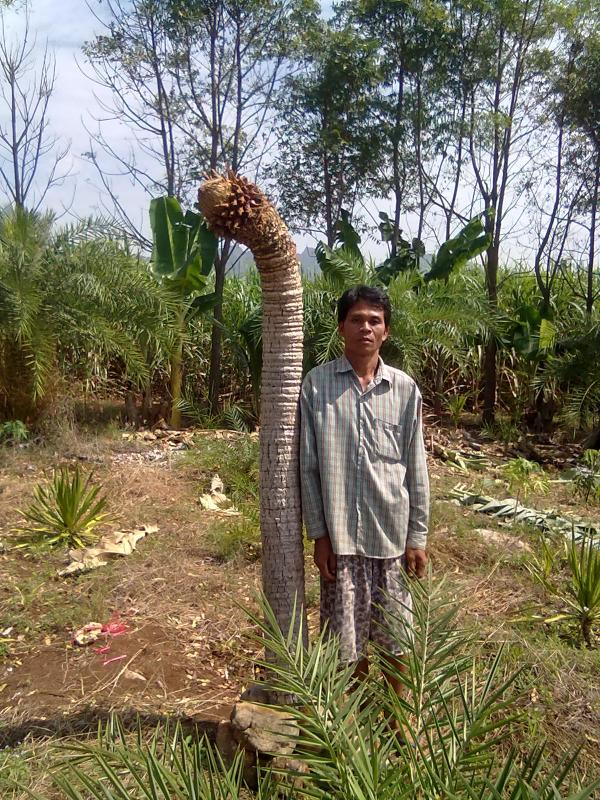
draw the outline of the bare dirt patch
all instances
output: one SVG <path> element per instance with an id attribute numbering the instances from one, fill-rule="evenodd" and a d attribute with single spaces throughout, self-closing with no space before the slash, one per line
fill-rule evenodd
<path id="1" fill-rule="evenodd" d="M 61 553 L 30 559 L 10 546 L 15 542 L 11 531 L 18 519 L 15 508 L 27 505 L 34 485 L 50 473 L 51 466 L 69 459 L 57 457 L 56 451 L 27 451 L 14 453 L 1 471 L 0 513 L 5 550 L 0 556 L 0 632 L 8 632 L 0 640 L 0 737 L 6 745 L 27 731 L 68 730 L 87 721 L 91 727 L 111 710 L 146 715 L 172 715 L 195 720 L 221 718 L 252 674 L 252 658 L 257 647 L 247 638 L 252 629 L 242 608 L 253 606 L 260 579 L 256 565 L 220 564 L 207 552 L 204 536 L 214 518 L 197 504 L 198 488 L 192 475 L 176 468 L 175 458 L 126 461 L 117 458 L 120 440 L 93 441 L 94 481 L 103 484 L 116 527 L 134 527 L 141 524 L 157 525 L 159 530 L 142 541 L 133 555 L 110 562 L 109 566 L 75 578 L 58 579 L 56 572 L 66 561 Z M 110 650 L 100 655 L 93 650 L 103 642 L 81 648 L 70 643 L 75 627 L 91 621 L 105 622 L 117 618 L 127 622 L 127 633 L 107 640 Z M 134 443 L 136 451 L 157 447 L 155 441 Z M 89 454 L 90 443 L 82 442 L 75 449 Z M 130 453 L 131 443 L 124 442 L 125 453 Z"/>

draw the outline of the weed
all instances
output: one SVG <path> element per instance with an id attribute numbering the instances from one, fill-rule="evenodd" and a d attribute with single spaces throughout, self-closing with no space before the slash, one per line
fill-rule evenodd
<path id="1" fill-rule="evenodd" d="M 72 473 L 67 467 L 56 470 L 50 484 L 36 486 L 34 490 L 35 500 L 26 511 L 18 510 L 26 523 L 15 530 L 22 535 L 22 541 L 16 546 L 31 549 L 37 546 L 47 547 L 52 546 L 83 547 L 97 540 L 96 528 L 108 515 L 104 510 L 107 502 L 105 497 L 97 498 L 102 486 L 90 486 L 91 475 L 84 479 L 78 465 Z"/>
<path id="2" fill-rule="evenodd" d="M 580 463 L 575 468 L 572 480 L 574 492 L 575 496 L 583 498 L 585 503 L 590 502 L 590 497 L 595 501 L 600 501 L 600 450 L 587 449 L 583 454 Z"/>

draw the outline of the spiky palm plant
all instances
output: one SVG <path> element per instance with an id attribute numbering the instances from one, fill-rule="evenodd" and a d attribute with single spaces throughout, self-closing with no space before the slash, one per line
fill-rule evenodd
<path id="1" fill-rule="evenodd" d="M 172 328 L 169 298 L 154 282 L 145 263 L 129 252 L 126 246 L 108 236 L 103 225 L 96 231 L 93 221 L 53 232 L 52 218 L 20 210 L 0 213 L 0 402 L 5 414 L 27 418 L 35 414 L 37 404 L 46 391 L 51 374 L 61 370 L 81 379 L 106 377 L 114 365 L 126 379 L 139 383 L 147 377 L 154 357 L 167 347 Z"/>
<path id="2" fill-rule="evenodd" d="M 16 547 L 27 548 L 61 546 L 72 548 L 83 548 L 98 539 L 97 528 L 109 516 L 106 510 L 107 498 L 99 495 L 102 487 L 91 483 L 91 474 L 85 479 L 77 465 L 73 471 L 66 467 L 55 470 L 52 481 L 46 485 L 40 484 L 34 488 L 34 502 L 25 510 L 19 512 L 23 520 L 22 525 L 15 530 L 20 534 L 21 541 Z"/>
<path id="3" fill-rule="evenodd" d="M 268 606 L 253 620 L 269 649 L 277 654 L 272 680 L 281 692 L 294 697 L 296 702 L 284 710 L 295 718 L 300 728 L 294 756 L 308 768 L 307 772 L 279 769 L 270 774 L 268 762 L 263 771 L 257 797 L 272 800 L 278 797 L 331 800 L 566 800 L 582 800 L 593 797 L 600 780 L 584 788 L 578 781 L 572 754 L 552 759 L 541 744 L 529 751 L 514 743 L 524 715 L 516 675 L 507 672 L 502 647 L 494 654 L 477 656 L 476 637 L 459 626 L 456 606 L 448 600 L 440 581 L 415 589 L 414 631 L 398 638 L 405 651 L 406 670 L 398 675 L 406 687 L 400 699 L 377 670 L 351 693 L 347 691 L 352 668 L 341 664 L 336 643 L 321 636 L 306 651 L 292 631 L 284 636 Z M 104 800 L 109 797 L 138 800 L 240 799 L 246 797 L 240 760 L 226 770 L 205 739 L 187 738 L 180 728 L 164 727 L 147 740 L 141 730 L 130 735 L 114 720 L 103 729 L 96 743 L 80 743 L 63 748 L 63 763 L 54 780 L 70 800 Z M 389 724 L 392 716 L 403 726 L 405 744 L 391 734 Z M 390 668 L 381 653 L 380 664 Z"/>

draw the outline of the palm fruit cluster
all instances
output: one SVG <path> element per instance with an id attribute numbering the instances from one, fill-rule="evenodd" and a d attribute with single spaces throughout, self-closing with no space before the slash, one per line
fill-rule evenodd
<path id="1" fill-rule="evenodd" d="M 226 178 L 213 171 L 204 182 L 198 192 L 198 204 L 216 235 L 240 240 L 240 235 L 248 223 L 255 209 L 267 202 L 264 194 L 253 184 L 243 177 L 229 170 Z"/>

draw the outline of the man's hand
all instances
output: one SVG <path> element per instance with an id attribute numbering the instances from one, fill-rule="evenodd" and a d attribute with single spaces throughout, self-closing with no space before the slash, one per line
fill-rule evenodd
<path id="1" fill-rule="evenodd" d="M 422 549 L 406 547 L 406 568 L 409 575 L 419 578 L 424 577 L 428 560 L 426 551 Z"/>
<path id="2" fill-rule="evenodd" d="M 324 580 L 328 582 L 334 582 L 336 579 L 336 570 L 337 560 L 336 555 L 333 550 L 329 536 L 325 536 L 314 540 L 314 562 Z"/>

